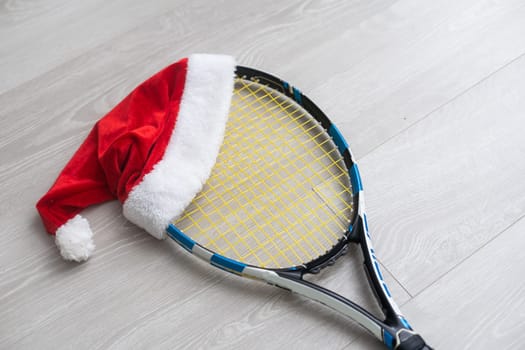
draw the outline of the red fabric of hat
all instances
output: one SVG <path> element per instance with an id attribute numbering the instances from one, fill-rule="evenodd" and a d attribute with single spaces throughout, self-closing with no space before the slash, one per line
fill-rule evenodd
<path id="1" fill-rule="evenodd" d="M 55 183 L 36 205 L 47 232 L 56 236 L 56 242 L 63 257 L 68 260 L 83 261 L 91 255 L 94 249 L 93 234 L 87 220 L 80 215 L 81 211 L 88 206 L 116 199 L 122 203 L 126 218 L 144 229 L 155 237 L 161 239 L 165 238 L 165 229 L 169 222 L 180 214 L 202 187 L 208 177 L 214 164 L 223 138 L 233 87 L 235 60 L 230 56 L 198 54 L 179 61 L 167 67 L 141 84 L 96 124 L 80 147 L 59 175 Z"/>

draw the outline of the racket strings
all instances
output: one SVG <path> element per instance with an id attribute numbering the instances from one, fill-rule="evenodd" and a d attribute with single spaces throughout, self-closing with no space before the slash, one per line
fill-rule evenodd
<path id="1" fill-rule="evenodd" d="M 216 164 L 207 183 L 182 216 L 174 224 L 201 245 L 222 255 L 253 265 L 270 268 L 280 268 L 304 264 L 324 254 L 338 242 L 346 230 L 353 214 L 352 195 L 347 169 L 342 158 L 333 142 L 321 126 L 303 109 L 287 97 L 263 85 L 254 82 L 237 79 L 224 139 Z"/>
<path id="2" fill-rule="evenodd" d="M 257 96 L 253 103 L 244 104 L 244 105 L 252 110 L 250 112 L 258 116 L 260 120 L 264 121 L 265 117 L 260 111 L 272 112 L 275 109 L 280 108 L 288 113 L 285 117 L 280 117 L 279 119 L 289 118 L 286 124 L 283 125 L 283 130 L 287 130 L 291 138 L 284 142 L 284 146 L 289 146 L 293 142 L 297 145 L 304 146 L 307 142 L 301 142 L 292 136 L 297 135 L 297 129 L 302 128 L 305 133 L 311 132 L 317 125 L 309 120 L 305 123 L 297 123 L 294 128 L 290 124 L 297 121 L 297 119 L 304 116 L 304 113 L 299 113 L 297 109 L 292 112 L 288 111 L 293 105 L 289 102 L 285 107 L 282 102 L 276 100 L 274 96 L 270 95 L 269 102 L 261 102 L 260 91 L 251 91 L 253 95 Z M 278 227 L 282 230 L 288 230 L 299 224 L 304 225 L 304 221 L 298 220 L 292 223 L 286 216 L 288 226 L 284 226 Z M 319 247 L 324 248 L 325 246 L 317 240 L 315 236 L 311 236 L 311 240 L 303 240 L 314 252 L 317 248 L 312 245 L 311 241 L 315 241 Z M 277 147 L 270 137 L 267 141 L 271 143 L 271 153 L 278 152 L 283 147 Z M 290 172 L 285 166 L 281 169 L 287 174 L 286 178 L 290 178 L 294 176 Z M 304 148 L 307 153 L 303 153 L 300 158 L 303 158 L 307 155 L 312 155 L 310 148 Z M 284 189 L 283 195 L 289 195 L 295 189 L 292 187 L 288 190 Z M 296 247 L 302 248 L 298 240 L 292 237 Z M 322 133 L 318 132 L 317 135 L 313 135 L 311 140 L 315 140 Z M 300 249 L 310 258 L 313 258 L 304 249 Z M 275 105 L 271 108 L 267 108 L 268 103 L 272 103 Z M 298 187 L 303 187 L 307 180 L 302 183 L 300 183 Z M 286 156 L 293 152 L 293 150 L 284 154 Z M 308 232 L 307 228 L 303 226 L 304 232 Z M 258 105 L 258 108 L 253 108 L 254 103 Z M 270 117 L 276 117 L 276 114 L 270 114 Z M 294 162 L 290 164 L 295 166 L 298 171 L 297 167 Z M 239 109 L 244 113 L 244 108 Z M 299 256 L 292 250 L 296 257 Z M 318 160 L 322 157 L 320 156 L 315 159 Z M 293 205 L 288 209 L 294 209 Z M 264 128 L 258 127 L 259 131 Z M 275 188 L 270 188 L 270 190 L 275 190 Z M 291 245 L 286 248 L 290 249 Z M 260 86 L 258 90 L 262 90 Z M 285 251 L 281 250 L 281 254 Z M 282 159 L 284 157 L 278 157 Z M 283 179 L 281 176 L 281 182 Z"/>

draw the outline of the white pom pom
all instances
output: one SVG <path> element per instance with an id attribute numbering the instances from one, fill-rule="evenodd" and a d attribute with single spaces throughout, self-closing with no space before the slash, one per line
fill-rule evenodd
<path id="1" fill-rule="evenodd" d="M 79 262 L 87 260 L 94 250 L 95 246 L 93 242 L 93 234 L 90 228 L 88 221 L 80 215 L 76 215 L 75 217 L 69 220 L 56 231 L 55 242 L 59 249 L 62 256 L 65 260 L 70 260 Z"/>

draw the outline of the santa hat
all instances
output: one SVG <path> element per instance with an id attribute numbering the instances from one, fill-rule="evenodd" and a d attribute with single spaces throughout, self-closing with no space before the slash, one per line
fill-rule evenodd
<path id="1" fill-rule="evenodd" d="M 94 250 L 93 237 L 88 221 L 78 213 L 88 206 L 116 199 L 123 203 L 123 213 L 126 218 L 159 239 L 165 238 L 165 230 L 170 221 L 180 215 L 202 187 L 209 176 L 222 142 L 233 89 L 235 65 L 234 58 L 227 56 L 198 54 L 179 61 L 167 67 L 141 84 L 103 118 L 98 121 L 83 143 L 59 175 L 55 183 L 36 205 L 48 233 L 53 235 L 63 257 L 68 260 L 82 261 L 87 259 Z"/>

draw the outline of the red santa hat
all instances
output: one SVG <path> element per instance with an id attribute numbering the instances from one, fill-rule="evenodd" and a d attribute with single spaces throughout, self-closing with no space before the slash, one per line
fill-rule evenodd
<path id="1" fill-rule="evenodd" d="M 117 198 L 123 205 L 123 213 L 126 218 L 159 239 L 165 238 L 165 229 L 171 220 L 181 214 L 205 183 L 215 162 L 223 137 L 233 89 L 235 65 L 234 58 L 227 56 L 198 54 L 179 61 L 167 67 L 141 84 L 95 125 L 83 143 L 59 175 L 55 183 L 37 204 L 37 209 L 48 232 L 53 235 L 63 257 L 68 260 L 83 261 L 91 255 L 94 249 L 93 234 L 87 220 L 79 214 L 86 207 Z"/>

